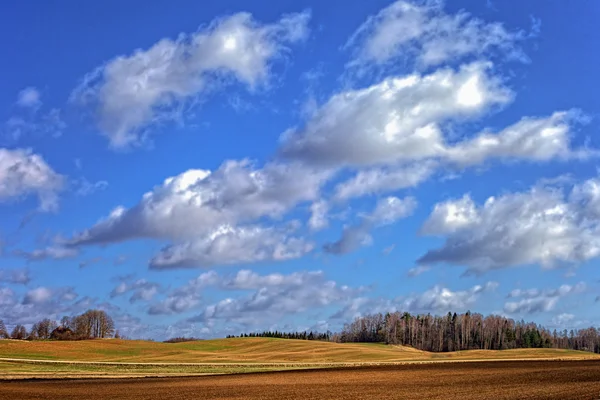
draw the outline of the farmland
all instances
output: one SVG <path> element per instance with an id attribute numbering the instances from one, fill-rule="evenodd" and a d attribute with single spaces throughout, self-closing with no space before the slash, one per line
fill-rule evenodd
<path id="1" fill-rule="evenodd" d="M 0 382 L 0 398 L 37 399 L 76 399 L 87 398 L 91 392 L 96 399 L 140 399 L 159 398 L 164 400 L 209 399 L 265 399 L 269 398 L 286 399 L 368 399 L 479 399 L 483 398 L 510 399 L 596 399 L 600 391 L 600 364 L 596 361 L 500 361 L 489 362 L 437 363 L 378 366 L 252 374 L 243 374 L 179 378 L 157 378 L 135 379 L 18 381 Z"/>
<path id="2" fill-rule="evenodd" d="M 148 341 L 110 340 L 66 341 L 26 341 L 0 340 L 0 377 L 5 379 L 26 378 L 54 378 L 178 376 L 276 371 L 302 369 L 387 365 L 392 364 L 500 360 L 560 359 L 567 360 L 600 359 L 600 356 L 591 353 L 556 349 L 520 349 L 499 351 L 481 350 L 441 353 L 421 351 L 408 347 L 377 344 L 341 343 L 264 338 L 237 338 L 175 343 L 161 343 Z"/>

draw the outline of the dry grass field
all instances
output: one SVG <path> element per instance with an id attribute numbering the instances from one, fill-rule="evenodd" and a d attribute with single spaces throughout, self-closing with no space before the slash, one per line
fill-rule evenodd
<path id="1" fill-rule="evenodd" d="M 53 342 L 47 341 L 24 341 L 0 340 L 0 379 L 118 377 L 163 377 L 274 371 L 297 369 L 344 367 L 390 364 L 488 360 L 558 359 L 565 360 L 600 359 L 599 355 L 575 351 L 548 349 L 527 349 L 496 351 L 482 351 L 478 350 L 448 353 L 430 353 L 407 347 L 378 344 L 345 344 L 311 341 L 259 338 L 236 338 L 178 343 L 172 344 L 146 341 L 102 340 Z"/>
<path id="2" fill-rule="evenodd" d="M 538 399 L 553 400 L 578 399 L 595 400 L 600 398 L 600 361 L 500 361 L 494 362 L 434 363 L 379 366 L 286 372 L 195 377 L 191 378 L 157 378 L 135 379 L 10 381 L 0 382 L 0 399 L 38 400 L 45 399 L 127 399 L 136 400 L 157 398 L 163 400 L 214 399 L 421 399 Z"/>
<path id="3" fill-rule="evenodd" d="M 487 350 L 478 350 L 444 353 L 433 353 L 400 346 L 390 346 L 382 344 L 350 343 L 341 343 L 265 338 L 233 338 L 176 343 L 169 343 L 107 339 L 103 340 L 71 341 L 28 341 L 0 340 L 0 358 L 6 358 L 53 361 L 57 360 L 93 362 L 162 363 L 337 363 L 388 362 L 440 360 L 509 359 L 538 358 L 600 358 L 597 354 L 569 350 L 547 349 L 522 349 L 495 351 Z"/>

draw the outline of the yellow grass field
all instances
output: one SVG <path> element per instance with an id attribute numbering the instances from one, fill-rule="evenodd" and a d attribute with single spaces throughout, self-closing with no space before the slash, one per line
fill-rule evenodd
<path id="1" fill-rule="evenodd" d="M 457 361 L 546 359 L 600 359 L 600 355 L 586 352 L 552 349 L 523 349 L 496 351 L 478 350 L 444 353 L 425 352 L 408 347 L 379 344 L 359 344 L 263 338 L 234 338 L 177 343 L 107 339 L 82 341 L 32 341 L 0 340 L 0 378 L 28 377 L 134 376 L 164 376 L 267 371 L 306 368 L 322 368 L 346 365 L 368 365 L 388 363 L 411 363 Z"/>

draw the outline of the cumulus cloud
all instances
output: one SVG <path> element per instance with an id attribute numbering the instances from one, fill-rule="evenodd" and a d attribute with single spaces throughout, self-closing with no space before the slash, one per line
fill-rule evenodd
<path id="1" fill-rule="evenodd" d="M 423 234 L 443 236 L 446 240 L 441 248 L 428 251 L 418 262 L 423 264 L 446 263 L 468 266 L 470 272 L 480 273 L 488 270 L 521 265 L 540 264 L 544 267 L 552 267 L 567 263 L 574 264 L 595 258 L 600 254 L 599 228 L 600 220 L 595 213 L 596 199 L 593 191 L 586 189 L 598 185 L 598 179 L 594 178 L 574 186 L 567 197 L 561 189 L 544 186 L 536 186 L 527 192 L 506 194 L 501 196 L 488 198 L 482 206 L 477 206 L 469 195 L 437 204 L 422 228 Z"/>
<path id="2" fill-rule="evenodd" d="M 587 147 L 576 148 L 572 145 L 573 127 L 586 120 L 578 110 L 557 111 L 547 116 L 522 118 L 516 122 L 500 129 L 484 129 L 479 132 L 467 132 L 457 137 L 454 126 L 480 117 L 487 112 L 510 103 L 515 95 L 493 71 L 491 63 L 478 61 L 455 68 L 441 68 L 427 74 L 414 73 L 397 77 L 389 77 L 369 87 L 342 91 L 332 96 L 312 113 L 303 126 L 292 128 L 283 133 L 280 139 L 279 156 L 285 159 L 301 161 L 307 165 L 335 169 L 349 169 L 355 174 L 335 186 L 333 200 L 339 202 L 367 195 L 378 195 L 404 188 L 416 186 L 443 169 L 457 171 L 495 161 L 537 162 L 555 160 L 585 159 L 598 155 L 598 151 Z"/>
<path id="3" fill-rule="evenodd" d="M 46 287 L 39 287 L 28 291 L 25 295 L 22 302 L 23 305 L 37 305 L 47 303 L 51 301 L 72 301 L 78 296 L 71 287 L 54 289 Z"/>
<path id="4" fill-rule="evenodd" d="M 32 280 L 29 269 L 23 268 L 19 268 L 17 269 L 6 269 L 0 270 L 0 282 L 4 283 L 13 284 L 19 284 L 26 285 Z"/>
<path id="5" fill-rule="evenodd" d="M 226 224 L 236 225 L 264 217 L 279 218 L 298 203 L 318 199 L 321 183 L 330 176 L 328 172 L 311 170 L 297 165 L 269 164 L 258 170 L 247 160 L 242 161 L 227 161 L 217 170 L 213 172 L 206 170 L 189 170 L 177 176 L 166 179 L 163 184 L 144 194 L 140 202 L 131 208 L 117 207 L 103 220 L 72 238 L 70 245 L 105 244 L 138 238 L 173 239 L 185 239 L 202 237 L 211 234 L 218 228 Z"/>
<path id="6" fill-rule="evenodd" d="M 70 99 L 74 102 L 92 107 L 102 134 L 107 137 L 112 148 L 123 148 L 138 144 L 150 124 L 180 117 L 178 109 L 182 104 L 200 95 L 216 89 L 230 81 L 236 81 L 248 86 L 251 90 L 269 81 L 272 62 L 285 54 L 288 45 L 305 39 L 308 34 L 309 12 L 283 15 L 280 20 L 271 24 L 260 24 L 248 13 L 240 13 L 217 19 L 192 34 L 182 34 L 176 39 L 162 39 L 146 50 L 138 49 L 133 54 L 116 57 L 87 75 L 73 92 Z"/>
<path id="7" fill-rule="evenodd" d="M 165 247 L 161 252 L 150 261 L 150 269 L 168 269 L 186 267 L 209 267 L 217 265 L 242 264 L 253 263 L 263 261 L 282 261 L 301 257 L 313 249 L 313 244 L 302 238 L 291 237 L 284 231 L 256 226 L 234 227 L 227 225 L 223 225 L 207 236 L 197 239 Z"/>
<path id="8" fill-rule="evenodd" d="M 447 148 L 440 125 L 445 122 L 476 117 L 492 106 L 506 104 L 512 99 L 512 94 L 500 81 L 489 74 L 490 64 L 478 62 L 461 67 L 457 70 L 442 68 L 428 75 L 413 74 L 399 78 L 393 77 L 364 89 L 352 90 L 336 94 L 318 109 L 302 129 L 292 129 L 282 135 L 281 154 L 285 157 L 304 160 L 313 163 L 343 166 L 364 166 L 416 161 L 445 155 Z"/>
<path id="9" fill-rule="evenodd" d="M 16 149 L 12 150 L 0 148 L 0 202 L 22 198 L 32 194 L 37 195 L 40 203 L 39 208 L 42 211 L 49 211 L 56 210 L 58 203 L 58 193 L 62 190 L 64 182 L 64 178 L 53 170 L 45 161 L 41 156 L 33 153 L 28 149 Z"/>
<path id="10" fill-rule="evenodd" d="M 449 312 L 464 312 L 476 305 L 483 295 L 493 292 L 499 285 L 495 282 L 488 282 L 483 285 L 477 285 L 465 290 L 454 291 L 442 285 L 436 285 L 422 293 L 414 294 L 407 296 L 390 299 L 381 297 L 364 297 L 357 296 L 346 302 L 344 306 L 336 312 L 329 318 L 333 319 L 350 320 L 363 315 L 377 313 L 384 314 L 388 312 L 405 311 L 416 313 L 436 313 L 443 314 Z"/>
<path id="11" fill-rule="evenodd" d="M 581 119 L 581 113 L 575 109 L 569 111 L 555 112 L 551 116 L 539 118 L 524 117 L 518 122 L 497 133 L 483 132 L 470 140 L 465 140 L 448 149 L 447 157 L 449 161 L 462 166 L 481 164 L 487 160 L 499 159 L 508 160 L 519 160 L 546 161 L 554 159 L 584 159 L 598 154 L 596 150 L 584 149 L 570 149 L 571 125 Z"/>
<path id="12" fill-rule="evenodd" d="M 98 303 L 96 300 L 89 297 L 79 297 L 72 287 L 51 287 L 41 286 L 28 291 L 21 297 L 16 292 L 9 288 L 0 288 L 0 314 L 5 323 L 13 325 L 20 324 L 26 325 L 35 323 L 44 318 L 48 318 L 56 320 L 65 315 L 71 315 L 83 312 L 91 308 L 97 308 L 109 310 L 114 316 L 114 307 L 106 303 Z"/>
<path id="13" fill-rule="evenodd" d="M 152 305 L 148 310 L 149 315 L 174 314 L 179 314 L 194 308 L 198 306 L 202 298 L 202 291 L 207 287 L 217 285 L 221 279 L 215 271 L 208 271 L 191 280 L 185 285 L 174 290 L 163 300 Z"/>
<path id="14" fill-rule="evenodd" d="M 380 199 L 377 203 L 375 208 L 369 217 L 372 222 L 377 225 L 386 225 L 395 223 L 398 220 L 407 217 L 413 213 L 417 206 L 417 200 L 413 197 L 406 197 L 402 199 L 392 196 L 391 196 Z"/>
<path id="15" fill-rule="evenodd" d="M 531 289 L 527 290 L 516 289 L 510 292 L 508 298 L 515 298 L 520 299 L 517 301 L 509 301 L 504 304 L 504 312 L 511 314 L 528 314 L 540 312 L 545 312 L 553 310 L 559 301 L 566 296 L 581 293 L 586 289 L 585 283 L 581 282 L 575 285 L 561 285 L 558 289 L 546 290 Z"/>
<path id="16" fill-rule="evenodd" d="M 403 301 L 403 309 L 416 312 L 433 312 L 444 313 L 449 311 L 454 312 L 466 311 L 471 307 L 476 304 L 482 294 L 490 292 L 496 289 L 498 285 L 496 282 L 488 282 L 484 285 L 477 285 L 467 290 L 459 291 L 453 291 L 440 285 L 437 285 L 421 294 L 414 296 L 410 296 Z"/>
<path id="17" fill-rule="evenodd" d="M 362 246 L 370 244 L 372 240 L 370 233 L 373 228 L 393 223 L 412 214 L 416 208 L 417 202 L 413 197 L 408 197 L 401 199 L 391 196 L 379 200 L 376 205 L 375 209 L 368 215 L 364 215 L 359 225 L 344 227 L 341 238 L 334 242 L 327 243 L 323 246 L 323 250 L 327 253 L 334 254 L 345 254 L 353 251 Z"/>
<path id="18" fill-rule="evenodd" d="M 373 66 L 383 66 L 402 59 L 414 61 L 417 66 L 422 68 L 456 60 L 462 60 L 468 57 L 476 58 L 480 56 L 499 53 L 508 58 L 527 62 L 527 57 L 516 44 L 527 36 L 521 31 L 509 31 L 500 23 L 488 23 L 463 11 L 453 14 L 444 13 L 444 3 L 438 0 L 416 1 L 398 0 L 367 19 L 350 38 L 345 47 L 354 50 L 354 58 L 348 66 L 362 68 Z"/>
<path id="19" fill-rule="evenodd" d="M 297 272 L 286 276 L 278 274 L 261 277 L 249 272 L 237 277 L 237 282 L 229 283 L 232 287 L 241 287 L 255 290 L 251 295 L 237 298 L 227 298 L 216 303 L 204 307 L 201 313 L 189 319 L 189 322 L 206 322 L 221 320 L 247 325 L 254 325 L 296 314 L 319 307 L 340 303 L 347 302 L 361 292 L 361 288 L 357 289 L 339 285 L 335 282 L 326 280 L 322 271 L 313 272 Z M 227 282 L 222 286 L 227 287 Z"/>
<path id="20" fill-rule="evenodd" d="M 130 283 L 123 281 L 120 283 L 111 291 L 110 296 L 113 298 L 130 292 L 132 293 L 129 299 L 130 304 L 139 301 L 150 301 L 157 294 L 161 287 L 159 283 L 150 282 L 145 279 L 140 279 Z"/>
<path id="21" fill-rule="evenodd" d="M 318 200 L 321 185 L 331 174 L 327 171 L 317 171 L 295 164 L 268 164 L 259 170 L 247 160 L 225 162 L 217 171 L 191 170 L 167 179 L 163 183 L 144 195 L 139 203 L 130 208 L 118 207 L 107 217 L 92 227 L 76 235 L 67 242 L 71 246 L 113 243 L 140 238 L 165 239 L 175 242 L 162 250 L 151 262 L 151 267 L 156 269 L 254 262 L 268 260 L 282 260 L 299 257 L 312 249 L 312 244 L 301 238 L 291 236 L 290 230 L 246 224 L 262 218 L 277 220 L 299 203 Z"/>
<path id="22" fill-rule="evenodd" d="M 276 273 L 265 275 L 260 275 L 250 270 L 240 270 L 234 275 L 220 275 L 213 271 L 209 271 L 201 274 L 181 287 L 175 289 L 162 301 L 153 305 L 149 309 L 149 314 L 179 314 L 198 307 L 201 303 L 203 291 L 209 287 L 214 287 L 222 290 L 231 291 L 239 291 L 258 290 L 266 288 L 274 288 L 297 287 L 323 279 L 323 273 L 320 271 L 308 272 L 297 272 L 287 275 Z"/>

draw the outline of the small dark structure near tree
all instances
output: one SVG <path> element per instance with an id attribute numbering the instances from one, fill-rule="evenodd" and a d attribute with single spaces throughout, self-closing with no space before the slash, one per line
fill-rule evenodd
<path id="1" fill-rule="evenodd" d="M 71 340 L 75 339 L 75 337 L 74 333 L 71 329 L 67 327 L 59 326 L 51 332 L 50 337 L 51 340 Z"/>

